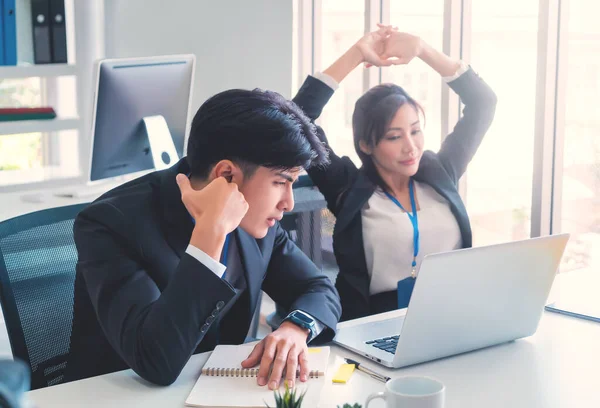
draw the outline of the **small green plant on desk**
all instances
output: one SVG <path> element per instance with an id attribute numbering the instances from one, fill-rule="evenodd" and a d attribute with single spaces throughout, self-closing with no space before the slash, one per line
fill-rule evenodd
<path id="1" fill-rule="evenodd" d="M 285 391 L 282 395 L 279 390 L 274 391 L 276 405 L 277 406 L 273 408 L 301 408 L 305 393 L 298 394 L 295 389 L 290 390 L 286 382 L 285 387 Z M 345 403 L 342 408 L 363 408 L 360 404 L 356 403 L 352 405 Z M 266 408 L 270 408 L 268 404 Z"/>
<path id="2" fill-rule="evenodd" d="M 285 391 L 282 395 L 279 390 L 274 391 L 276 406 L 275 408 L 301 408 L 305 393 L 298 394 L 295 389 L 290 390 L 286 381 L 285 386 Z"/>

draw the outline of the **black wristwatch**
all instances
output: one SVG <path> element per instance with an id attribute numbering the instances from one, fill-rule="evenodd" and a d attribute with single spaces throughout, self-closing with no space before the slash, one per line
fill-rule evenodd
<path id="1" fill-rule="evenodd" d="M 307 343 L 311 341 L 315 336 L 316 324 L 314 319 L 309 315 L 299 310 L 295 310 L 289 314 L 283 321 L 290 321 L 298 326 L 309 330 L 309 335 L 307 339 Z"/>

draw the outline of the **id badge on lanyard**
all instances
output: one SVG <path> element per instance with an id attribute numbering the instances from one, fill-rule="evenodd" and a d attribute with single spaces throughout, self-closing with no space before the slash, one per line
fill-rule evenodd
<path id="1" fill-rule="evenodd" d="M 412 209 L 412 213 L 405 210 L 401 203 L 393 196 L 387 192 L 385 193 L 388 197 L 393 202 L 406 213 L 410 220 L 413 227 L 413 258 L 411 266 L 411 276 L 402 280 L 398 281 L 397 287 L 398 303 L 398 309 L 407 307 L 413 290 L 416 278 L 416 260 L 419 250 L 419 234 L 418 217 L 414 192 L 414 181 L 412 178 L 409 183 L 409 190 Z"/>

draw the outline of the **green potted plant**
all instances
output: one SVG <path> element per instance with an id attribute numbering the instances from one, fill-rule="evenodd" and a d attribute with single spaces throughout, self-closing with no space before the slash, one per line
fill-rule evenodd
<path id="1" fill-rule="evenodd" d="M 275 408 L 301 408 L 302 402 L 304 398 L 305 392 L 298 394 L 295 389 L 290 389 L 286 381 L 285 386 L 285 391 L 282 396 L 279 390 L 274 391 L 276 406 Z M 267 405 L 268 408 L 270 407 Z"/>
<path id="2" fill-rule="evenodd" d="M 273 408 L 301 408 L 302 402 L 306 391 L 300 394 L 294 389 L 289 388 L 286 381 L 285 387 L 285 391 L 282 395 L 279 390 L 274 391 L 276 405 L 277 406 Z M 338 408 L 363 408 L 360 404 L 356 403 L 353 405 L 346 403 L 342 407 L 338 406 Z M 266 408 L 270 408 L 268 404 Z"/>

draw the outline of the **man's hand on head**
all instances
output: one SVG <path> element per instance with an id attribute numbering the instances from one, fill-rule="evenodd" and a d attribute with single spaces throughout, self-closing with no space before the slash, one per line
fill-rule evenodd
<path id="1" fill-rule="evenodd" d="M 190 181 L 184 174 L 178 174 L 176 179 L 181 193 L 181 199 L 187 210 L 195 222 L 195 226 L 190 243 L 218 261 L 226 235 L 234 230 L 239 226 L 249 207 L 243 195 L 238 189 L 237 184 L 228 182 L 224 177 L 218 177 L 200 190 L 193 190 Z"/>

